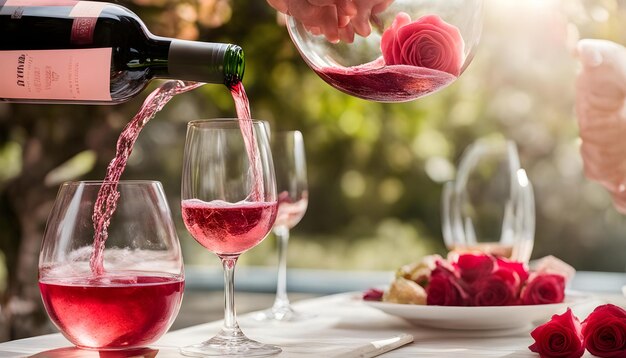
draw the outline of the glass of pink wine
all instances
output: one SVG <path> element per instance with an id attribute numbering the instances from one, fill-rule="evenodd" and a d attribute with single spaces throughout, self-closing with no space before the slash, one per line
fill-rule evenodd
<path id="1" fill-rule="evenodd" d="M 287 256 L 287 250 L 290 230 L 297 225 L 305 214 L 308 204 L 308 192 L 305 150 L 302 134 L 298 131 L 278 131 L 271 134 L 271 144 L 275 167 L 278 196 L 278 212 L 276 221 L 273 228 L 273 232 L 277 239 L 279 260 L 276 298 L 271 308 L 258 314 L 255 318 L 262 321 L 297 321 L 313 317 L 294 310 L 291 306 L 288 298 L 286 286 Z"/>
<path id="2" fill-rule="evenodd" d="M 117 209 L 110 220 L 107 239 L 100 245 L 94 245 L 94 224 L 92 218 L 93 208 L 103 181 L 67 182 L 61 186 L 47 223 L 39 258 L 39 285 L 44 305 L 49 317 L 67 339 L 79 348 L 98 350 L 121 350 L 144 347 L 154 342 L 168 330 L 177 314 L 181 304 L 184 286 L 184 276 L 181 250 L 168 205 L 161 184 L 155 181 L 120 181 L 117 185 Z M 90 261 L 96 251 L 102 258 L 99 269 L 94 269 Z"/>
<path id="3" fill-rule="evenodd" d="M 217 255 L 222 263 L 224 271 L 225 295 L 224 319 L 222 329 L 213 337 L 201 343 L 181 348 L 181 353 L 190 356 L 263 356 L 280 353 L 280 348 L 252 340 L 246 337 L 237 323 L 234 302 L 234 271 L 237 260 L 242 253 L 258 245 L 272 229 L 278 209 L 275 175 L 266 122 L 240 119 L 219 119 L 189 122 L 187 132 L 183 164 L 182 185 L 182 213 L 186 228 L 198 243 Z"/>

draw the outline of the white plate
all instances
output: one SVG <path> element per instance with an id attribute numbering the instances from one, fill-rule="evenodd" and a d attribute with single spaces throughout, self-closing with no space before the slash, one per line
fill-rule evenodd
<path id="1" fill-rule="evenodd" d="M 464 307 L 452 306 L 436 306 L 401 304 L 371 301 L 363 301 L 366 305 L 380 310 L 388 314 L 400 317 L 416 325 L 442 329 L 467 330 L 493 330 L 525 328 L 536 322 L 542 323 L 549 320 L 552 315 L 564 313 L 567 308 L 590 299 L 587 295 L 568 293 L 564 302 L 556 304 L 532 305 L 502 306 Z"/>

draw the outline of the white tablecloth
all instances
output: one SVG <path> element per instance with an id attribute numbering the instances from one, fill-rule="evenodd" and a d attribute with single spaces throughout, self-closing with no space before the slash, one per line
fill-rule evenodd
<path id="1" fill-rule="evenodd" d="M 533 342 L 527 330 L 508 332 L 503 336 L 488 335 L 473 331 L 452 331 L 428 329 L 412 325 L 400 318 L 389 315 L 363 304 L 354 292 L 306 300 L 296 303 L 295 307 L 300 311 L 318 315 L 311 320 L 294 323 L 260 323 L 253 320 L 251 314 L 239 316 L 240 326 L 250 338 L 282 347 L 283 351 L 278 357 L 366 357 L 375 356 L 385 349 L 385 344 L 391 344 L 404 334 L 413 335 L 414 342 L 382 354 L 383 357 L 493 357 L 538 357 L 526 348 Z M 70 344 L 60 333 L 7 342 L 0 344 L 0 358 L 11 357 L 100 357 L 96 352 L 90 353 L 72 348 Z M 142 357 L 179 357 L 178 347 L 203 341 L 214 335 L 221 328 L 221 322 L 213 322 L 168 333 L 149 349 L 131 356 Z M 574 313 L 583 318 L 597 305 L 609 302 L 624 306 L 626 302 L 621 296 L 593 296 L 589 301 L 574 307 Z M 123 357 L 123 355 L 108 355 L 105 357 Z"/>

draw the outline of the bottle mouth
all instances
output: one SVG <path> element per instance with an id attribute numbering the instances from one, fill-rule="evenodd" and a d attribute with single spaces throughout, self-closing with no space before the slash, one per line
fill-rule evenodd
<path id="1" fill-rule="evenodd" d="M 243 49 L 237 45 L 229 44 L 225 53 L 224 58 L 224 84 L 229 88 L 231 88 L 238 83 L 242 81 L 245 70 L 245 59 Z"/>

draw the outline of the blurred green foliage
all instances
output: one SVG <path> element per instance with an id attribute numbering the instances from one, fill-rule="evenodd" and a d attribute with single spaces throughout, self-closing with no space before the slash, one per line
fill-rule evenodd
<path id="1" fill-rule="evenodd" d="M 194 8 L 217 6 L 221 17 L 206 23 L 188 13 L 189 3 L 181 10 L 176 1 L 139 1 L 123 3 L 138 13 L 156 34 L 239 44 L 245 49 L 247 69 L 244 82 L 255 118 L 268 120 L 274 129 L 300 129 L 304 135 L 307 152 L 310 191 L 309 208 L 302 222 L 293 230 L 289 257 L 291 266 L 333 269 L 392 269 L 429 253 L 445 253 L 441 232 L 440 203 L 442 183 L 453 178 L 461 151 L 478 137 L 493 135 L 509 138 L 517 142 L 522 163 L 535 187 L 537 222 L 534 258 L 554 254 L 581 270 L 625 271 L 626 263 L 625 219 L 615 211 L 602 187 L 583 178 L 573 106 L 576 63 L 571 54 L 577 36 L 607 38 L 626 45 L 626 4 L 615 0 L 535 0 L 529 1 L 487 0 L 483 39 L 473 62 L 457 82 L 442 91 L 419 100 L 400 104 L 379 104 L 350 97 L 326 85 L 304 64 L 283 26 L 277 24 L 276 14 L 264 1 L 206 0 Z M 123 105 L 98 107 L 86 106 L 0 104 L 0 245 L 9 282 L 4 301 L 12 294 L 38 297 L 36 285 L 37 256 L 44 225 L 60 180 L 103 179 L 106 166 L 114 154 L 116 137 L 146 96 L 142 95 Z M 218 265 L 218 261 L 198 246 L 184 229 L 179 209 L 181 161 L 187 121 L 202 118 L 233 117 L 236 113 L 229 92 L 223 86 L 206 86 L 176 98 L 144 129 L 122 179 L 155 179 L 163 182 L 177 224 L 187 263 Z M 243 264 L 274 265 L 277 260 L 272 240 L 268 240 L 242 257 Z"/>

